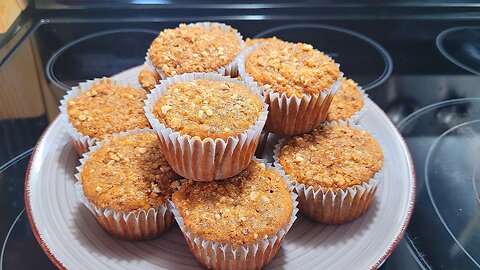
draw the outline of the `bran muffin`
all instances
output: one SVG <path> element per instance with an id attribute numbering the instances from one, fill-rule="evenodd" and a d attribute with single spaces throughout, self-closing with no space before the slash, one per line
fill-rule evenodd
<path id="1" fill-rule="evenodd" d="M 121 84 L 112 79 L 104 78 L 82 83 L 77 87 L 73 87 L 65 96 L 61 103 L 60 109 L 68 130 L 74 142 L 74 144 L 79 154 L 86 152 L 88 148 L 104 138 L 123 131 L 150 127 L 149 123 L 144 114 L 143 107 L 143 102 L 147 94 L 146 90 L 140 89 L 135 89 L 126 84 Z"/>
<path id="2" fill-rule="evenodd" d="M 174 190 L 179 184 L 180 177 L 169 166 L 160 148 L 158 137 L 152 130 L 138 130 L 129 132 L 100 143 L 91 150 L 85 157 L 79 170 L 78 177 L 82 187 L 81 197 L 85 198 L 95 216 L 104 229 L 111 234 L 121 239 L 130 240 L 143 240 L 157 237 L 168 229 L 172 223 L 172 215 L 167 209 L 167 202 L 171 197 Z M 133 221 L 126 221 L 121 218 L 115 219 L 113 214 L 110 218 L 105 215 L 106 210 L 120 213 L 127 217 Z M 136 225 L 141 231 L 135 230 Z"/>
<path id="3" fill-rule="evenodd" d="M 138 76 L 138 81 L 143 89 L 148 90 L 146 91 L 152 90 L 155 86 L 155 85 L 159 83 L 160 79 L 160 77 L 157 72 L 152 71 L 147 67 L 143 67 Z"/>
<path id="4" fill-rule="evenodd" d="M 246 87 L 240 84 L 201 79 L 187 82 L 180 82 L 170 86 L 164 95 L 158 99 L 153 109 L 153 113 L 161 123 L 179 133 L 188 135 L 193 137 L 197 136 L 201 139 L 210 138 L 214 139 L 219 138 L 226 139 L 231 136 L 234 136 L 245 131 L 255 123 L 258 119 L 263 107 L 261 99 Z"/>
<path id="5" fill-rule="evenodd" d="M 234 60 L 243 48 L 243 41 L 241 36 L 238 31 L 227 25 L 219 23 L 207 23 L 181 24 L 176 28 L 163 30 L 159 35 L 152 43 L 147 53 L 147 59 L 163 79 L 177 75 L 195 72 L 213 72 L 218 71 L 223 75 L 229 75 L 236 72 L 236 67 L 233 66 Z"/>
<path id="6" fill-rule="evenodd" d="M 303 43 L 292 43 L 279 40 L 250 47 L 239 59 L 239 73 L 246 82 L 254 82 L 263 87 L 263 92 L 269 107 L 270 114 L 265 127 L 267 131 L 282 135 L 293 135 L 305 133 L 319 126 L 324 120 L 334 94 L 339 85 L 338 79 L 341 74 L 339 67 L 332 59 L 316 49 L 311 45 Z"/>
<path id="7" fill-rule="evenodd" d="M 348 119 L 352 119 L 361 111 L 364 106 L 364 96 L 363 91 L 359 88 L 358 84 L 351 79 L 341 78 L 341 84 L 334 97 L 330 106 L 326 119 L 327 122 L 334 122 L 347 121 Z"/>
<path id="8" fill-rule="evenodd" d="M 353 128 L 346 125 L 328 125 L 320 129 L 316 129 L 308 134 L 293 137 L 277 145 L 275 153 L 276 166 L 281 167 L 293 182 L 299 196 L 299 207 L 304 215 L 318 222 L 332 224 L 338 224 L 347 222 L 357 218 L 367 211 L 374 198 L 377 182 L 376 175 L 382 167 L 384 158 L 382 150 L 378 142 L 369 134 L 363 130 Z M 309 189 L 313 190 L 313 195 L 308 191 Z M 346 194 L 345 199 L 341 196 Z"/>
<path id="9" fill-rule="evenodd" d="M 163 150 L 166 154 L 168 162 L 177 173 L 188 179 L 203 181 L 219 180 L 231 177 L 247 167 L 253 156 L 258 143 L 260 134 L 266 119 L 268 111 L 256 85 L 245 83 L 236 79 L 213 73 L 196 73 L 179 75 L 165 80 L 152 91 L 145 103 L 146 116 L 159 135 Z"/>
<path id="10" fill-rule="evenodd" d="M 252 161 L 248 167 L 239 174 L 226 180 L 205 183 L 190 181 L 183 182 L 179 191 L 175 192 L 172 199 L 176 209 L 173 211 L 191 250 L 199 261 L 208 268 L 219 269 L 227 268 L 237 258 L 234 263 L 242 269 L 248 266 L 253 269 L 259 269 L 268 263 L 274 256 L 280 246 L 282 240 L 295 218 L 295 207 L 294 200 L 282 175 L 272 168 L 266 168 L 264 163 L 257 161 Z M 244 254 L 247 256 L 234 256 L 235 250 L 242 251 L 241 247 L 250 249 L 251 254 Z M 260 247 L 256 255 L 253 247 L 274 241 L 264 252 Z M 214 248 L 219 254 L 211 260 L 205 258 L 207 254 L 215 253 Z M 206 243 L 221 245 L 215 248 L 208 244 L 203 248 Z M 202 241 L 194 241 L 195 237 Z"/>
<path id="11" fill-rule="evenodd" d="M 292 94 L 300 97 L 304 94 L 317 94 L 326 89 L 331 88 L 333 84 L 337 79 L 340 73 L 339 68 L 332 59 L 328 57 L 318 50 L 314 49 L 312 45 L 303 43 L 293 43 L 281 41 L 271 42 L 257 47 L 246 57 L 245 66 L 247 73 L 251 75 L 255 81 L 265 88 L 280 93 L 285 93 L 289 98 Z"/>

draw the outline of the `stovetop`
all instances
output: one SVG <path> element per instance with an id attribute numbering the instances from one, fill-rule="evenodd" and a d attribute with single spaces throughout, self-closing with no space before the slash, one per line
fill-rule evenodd
<path id="1" fill-rule="evenodd" d="M 19 22 L 17 32 L 10 41 L 0 40 L 4 47 L 0 52 L 0 67 L 20 56 L 18 52 L 25 46 L 33 46 L 38 55 L 39 66 L 48 68 L 40 74 L 49 88 L 49 95 L 58 101 L 66 87 L 94 76 L 109 76 L 130 67 L 142 64 L 148 42 L 162 29 L 191 21 L 222 21 L 238 29 L 246 37 L 275 36 L 294 41 L 308 41 L 340 62 L 343 71 L 366 88 L 369 95 L 389 116 L 405 137 L 414 159 L 417 176 L 417 203 L 405 237 L 384 265 L 382 269 L 472 269 L 480 267 L 479 208 L 480 175 L 476 169 L 480 112 L 480 78 L 478 72 L 480 30 L 470 27 L 463 33 L 449 28 L 480 25 L 480 18 L 472 7 L 443 8 L 383 7 L 364 8 L 355 13 L 355 6 L 342 9 L 313 7 L 304 9 L 284 8 L 197 10 L 173 9 L 129 13 L 128 9 L 115 12 L 81 10 L 77 12 L 43 11 L 29 11 Z M 54 268 L 35 240 L 24 212 L 23 186 L 26 169 L 31 152 L 37 140 L 54 116 L 46 103 L 44 113 L 30 118 L 0 120 L 0 243 L 1 248 L 0 269 L 45 269 Z M 68 44 L 82 37 L 88 41 L 83 45 Z M 129 37 L 124 43 L 118 43 L 116 39 Z M 92 66 L 84 64 L 93 61 L 98 64 Z M 116 57 L 120 52 L 124 57 Z"/>

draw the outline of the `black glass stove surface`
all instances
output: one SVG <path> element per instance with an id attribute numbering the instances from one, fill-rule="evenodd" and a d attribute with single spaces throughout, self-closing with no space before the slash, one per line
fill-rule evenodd
<path id="1" fill-rule="evenodd" d="M 462 68 L 477 75 L 480 75 L 480 27 L 474 26 L 459 26 L 447 29 L 438 35 L 436 42 L 438 48 L 443 55 L 453 63 Z"/>
<path id="2" fill-rule="evenodd" d="M 60 74 L 48 82 L 52 92 L 57 99 L 63 94 L 62 84 L 68 86 L 92 76 L 109 76 L 116 72 L 98 65 L 96 70 L 75 65 L 89 59 L 117 61 L 115 67 L 123 69 L 123 65 L 138 65 L 143 63 L 144 49 L 152 35 L 148 33 L 175 26 L 180 22 L 208 20 L 219 20 L 233 25 L 246 37 L 281 35 L 277 31 L 286 25 L 304 25 L 303 29 L 285 33 L 289 39 L 313 38 L 312 43 L 320 43 L 311 36 L 311 28 L 318 28 L 327 25 L 349 30 L 375 40 L 387 53 L 367 42 L 357 46 L 340 42 L 331 53 L 349 72 L 345 74 L 358 80 L 368 87 L 368 95 L 384 109 L 406 137 L 416 164 L 418 180 L 417 205 L 405 238 L 382 267 L 388 269 L 469 269 L 477 267 L 474 261 L 478 258 L 478 221 L 478 205 L 471 203 L 474 187 L 478 188 L 474 158 L 470 162 L 458 163 L 459 159 L 443 160 L 444 156 L 464 155 L 463 160 L 475 155 L 475 144 L 471 149 L 455 147 L 475 140 L 478 129 L 476 119 L 480 118 L 474 100 L 432 107 L 428 110 L 420 110 L 428 105 L 459 98 L 480 97 L 480 78 L 461 68 L 444 57 L 436 45 L 436 36 L 446 29 L 462 25 L 480 25 L 480 18 L 461 19 L 413 18 L 406 19 L 399 17 L 386 18 L 334 17 L 329 19 L 271 16 L 205 16 L 196 18 L 179 16 L 149 19 L 102 19 L 87 17 L 52 16 L 38 24 L 25 36 L 25 40 L 35 39 L 42 64 L 46 66 L 49 59 L 65 45 L 84 36 L 104 31 L 120 31 L 134 28 L 145 34 L 145 41 L 129 45 L 126 59 L 113 58 L 105 53 L 76 51 L 76 58 L 65 58 Z M 54 268 L 33 237 L 24 211 L 23 192 L 23 181 L 32 148 L 49 121 L 46 114 L 38 118 L 0 120 L 0 242 L 2 249 L 0 260 L 0 269 L 45 269 Z M 465 178 L 472 187 L 464 187 L 471 193 L 459 193 L 453 202 L 462 203 L 465 195 L 465 205 L 453 205 L 449 208 L 444 208 L 442 196 L 448 196 L 450 176 L 436 170 L 436 164 L 446 164 L 453 166 L 456 171 L 466 171 Z M 108 50 L 108 45 L 119 43 L 107 37 L 97 48 Z M 354 50 L 365 50 L 361 59 L 352 59 L 347 56 Z M 423 177 L 425 171 L 441 181 L 427 187 L 431 181 Z M 358 63 L 369 59 L 371 63 L 364 68 Z M 455 230 L 448 232 L 441 219 Z M 68 66 L 75 66 L 74 72 L 65 73 Z M 418 116 L 405 117 L 418 110 Z M 435 159 L 427 159 L 429 151 Z M 442 146 L 444 141 L 448 141 L 446 148 Z M 451 210 L 461 208 L 460 212 Z"/>
<path id="3" fill-rule="evenodd" d="M 399 128 L 411 149 L 415 149 L 412 153 L 417 173 L 417 182 L 418 194 L 416 206 L 409 230 L 409 235 L 418 250 L 429 256 L 427 259 L 430 265 L 447 269 L 472 269 L 480 267 L 480 205 L 480 173 L 478 169 L 480 148 L 480 98 L 463 98 L 434 104 L 417 111 L 405 119 L 399 124 Z"/>

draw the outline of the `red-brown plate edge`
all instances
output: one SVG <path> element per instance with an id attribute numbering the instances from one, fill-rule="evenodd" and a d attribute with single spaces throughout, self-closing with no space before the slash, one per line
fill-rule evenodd
<path id="1" fill-rule="evenodd" d="M 34 235 L 40 245 L 42 249 L 48 257 L 54 264 L 57 268 L 62 269 L 67 269 L 55 256 L 50 250 L 46 244 L 41 237 L 39 232 L 36 226 L 32 216 L 30 203 L 29 196 L 29 179 L 31 171 L 31 166 L 36 153 L 36 151 L 39 145 L 43 140 L 45 135 L 48 131 L 53 123 L 58 119 L 58 115 L 49 125 L 42 134 L 40 138 L 35 146 L 28 164 L 27 171 L 25 176 L 24 197 L 25 203 L 25 207 L 28 219 Z"/>

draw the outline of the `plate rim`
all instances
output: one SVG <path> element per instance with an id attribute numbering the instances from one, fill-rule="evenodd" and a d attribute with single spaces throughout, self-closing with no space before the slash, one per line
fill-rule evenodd
<path id="1" fill-rule="evenodd" d="M 388 249 L 383 255 L 370 269 L 376 269 L 390 256 L 393 251 L 397 246 L 402 239 L 405 234 L 413 212 L 416 200 L 416 173 L 412 157 L 410 151 L 404 138 L 396 127 L 391 121 L 386 114 L 376 103 L 372 101 L 371 104 L 381 111 L 383 117 L 387 119 L 389 125 L 395 132 L 395 133 L 400 140 L 401 145 L 406 158 L 407 164 L 409 168 L 409 175 L 412 183 L 412 187 L 410 190 L 410 199 L 408 209 L 407 216 L 402 225 L 401 229 Z"/>
<path id="2" fill-rule="evenodd" d="M 384 253 L 369 269 L 376 269 L 388 258 L 404 236 L 413 212 L 416 199 L 416 177 L 414 164 L 409 150 L 404 138 L 385 113 L 375 102 L 371 101 L 371 106 L 375 106 L 382 114 L 382 116 L 386 119 L 390 128 L 394 130 L 396 136 L 400 141 L 407 163 L 409 170 L 409 177 L 411 183 L 411 187 L 409 191 L 409 195 L 410 199 L 407 211 L 407 215 L 404 220 L 401 228 L 388 248 Z M 46 255 L 54 264 L 59 269 L 68 269 L 55 255 L 50 249 L 41 236 L 33 218 L 30 202 L 30 186 L 31 168 L 39 147 L 43 143 L 45 136 L 49 131 L 51 126 L 57 121 L 60 121 L 58 115 L 50 123 L 44 131 L 35 146 L 30 158 L 25 176 L 24 191 L 24 195 L 25 207 L 30 226 L 37 241 Z"/>
<path id="3" fill-rule="evenodd" d="M 25 176 L 24 191 L 25 208 L 29 222 L 31 228 L 35 238 L 40 245 L 42 249 L 47 256 L 54 264 L 58 269 L 67 269 L 59 259 L 53 254 L 48 246 L 44 241 L 36 225 L 32 214 L 30 202 L 30 185 L 31 169 L 32 165 L 37 153 L 37 149 L 38 149 L 41 143 L 43 143 L 45 136 L 48 132 L 50 128 L 55 121 L 59 120 L 59 114 L 50 123 L 44 131 L 37 142 L 32 153 L 30 158 Z"/>

